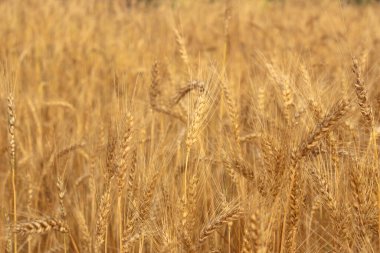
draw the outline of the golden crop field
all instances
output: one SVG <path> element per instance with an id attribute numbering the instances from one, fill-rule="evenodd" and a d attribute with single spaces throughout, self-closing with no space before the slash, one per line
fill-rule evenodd
<path id="1" fill-rule="evenodd" d="M 269 253 L 380 252 L 380 5 L 375 2 L 357 4 L 334 0 L 319 1 L 215 0 L 154 0 L 150 1 L 94 0 L 0 0 L 0 251 L 36 253 L 70 252 L 197 253 Z"/>

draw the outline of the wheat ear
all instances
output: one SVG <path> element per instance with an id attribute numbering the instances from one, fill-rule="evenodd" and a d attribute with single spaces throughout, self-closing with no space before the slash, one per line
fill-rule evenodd
<path id="1" fill-rule="evenodd" d="M 355 76 L 355 83 L 354 83 L 356 94 L 358 99 L 358 103 L 360 107 L 361 111 L 361 113 L 366 122 L 371 126 L 373 126 L 373 116 L 371 107 L 368 100 L 367 91 L 362 78 L 362 72 L 357 59 L 353 57 L 353 61 L 352 70 Z"/>
<path id="2" fill-rule="evenodd" d="M 79 234 L 81 250 L 84 252 L 91 252 L 92 246 L 91 247 L 92 241 L 90 231 L 86 222 L 86 220 L 83 214 L 80 210 L 76 210 L 75 213 L 74 212 L 79 228 Z"/>
<path id="3" fill-rule="evenodd" d="M 200 244 L 204 243 L 207 238 L 215 231 L 222 226 L 230 222 L 232 222 L 240 218 L 242 214 L 242 212 L 238 205 L 226 205 L 220 213 L 210 220 L 208 224 L 203 228 L 200 234 L 198 242 Z"/>
<path id="4" fill-rule="evenodd" d="M 30 234 L 40 234 L 48 232 L 52 230 L 54 230 L 63 233 L 68 233 L 69 231 L 68 227 L 67 226 L 64 221 L 55 218 L 49 217 L 45 218 L 32 220 L 27 222 L 20 222 L 16 224 L 17 225 L 13 227 L 13 232 L 17 234 L 27 235 Z"/>
<path id="5" fill-rule="evenodd" d="M 249 219 L 249 223 L 248 224 L 247 223 L 244 231 L 243 242 L 243 248 L 242 252 L 245 253 L 257 253 L 259 248 L 260 240 L 260 226 L 258 212 L 254 211 L 250 217 Z"/>
<path id="6" fill-rule="evenodd" d="M 186 123 L 186 119 L 179 113 L 175 111 L 170 109 L 159 101 L 159 97 L 161 94 L 161 92 L 159 88 L 160 83 L 159 66 L 160 66 L 158 62 L 155 62 L 152 67 L 151 74 L 152 79 L 149 93 L 151 106 L 155 111 L 163 113 L 178 119 L 184 123 Z"/>
<path id="7" fill-rule="evenodd" d="M 122 194 L 125 187 L 126 178 L 126 174 L 128 167 L 128 161 L 130 160 L 131 154 L 133 148 L 132 143 L 134 121 L 133 117 L 130 112 L 127 112 L 126 119 L 125 123 L 126 127 L 122 140 L 121 147 L 121 152 L 118 173 L 117 177 L 118 193 L 118 198 L 117 203 L 118 207 L 119 229 L 119 247 L 122 248 L 122 236 L 123 238 L 122 231 L 123 225 Z"/>

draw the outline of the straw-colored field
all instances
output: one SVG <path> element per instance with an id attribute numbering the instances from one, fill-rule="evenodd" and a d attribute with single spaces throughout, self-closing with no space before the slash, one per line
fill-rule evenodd
<path id="1" fill-rule="evenodd" d="M 73 252 L 196 253 L 200 252 L 257 253 L 380 252 L 380 145 L 380 6 L 376 4 L 346 4 L 341 1 L 253 1 L 249 0 L 229 1 L 153 1 L 145 6 L 137 1 L 65 0 L 0 0 L 0 251 L 16 253 Z"/>

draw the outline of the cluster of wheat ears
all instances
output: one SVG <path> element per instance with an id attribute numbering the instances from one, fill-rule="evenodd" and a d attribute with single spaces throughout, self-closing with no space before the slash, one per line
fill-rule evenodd
<path id="1" fill-rule="evenodd" d="M 0 159 L 0 252 L 46 252 L 229 252 L 259 253 L 270 252 L 380 252 L 380 170 L 379 164 L 380 104 L 380 7 L 374 4 L 356 6 L 337 1 L 197 1 L 158 1 L 36 0 L 0 0 Z"/>

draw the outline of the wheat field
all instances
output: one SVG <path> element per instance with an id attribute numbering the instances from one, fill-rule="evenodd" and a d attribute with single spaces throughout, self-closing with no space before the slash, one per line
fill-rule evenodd
<path id="1" fill-rule="evenodd" d="M 265 253 L 380 252 L 380 183 L 379 150 L 380 144 L 380 7 L 377 3 L 355 4 L 342 1 L 190 0 L 135 1 L 67 0 L 0 0 L 0 251 L 36 253 L 71 252 L 132 252 L 136 253 L 177 252 Z"/>

